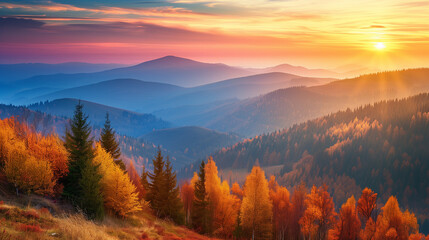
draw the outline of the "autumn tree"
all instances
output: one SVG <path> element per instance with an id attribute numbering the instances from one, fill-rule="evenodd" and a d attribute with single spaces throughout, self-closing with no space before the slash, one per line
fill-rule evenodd
<path id="1" fill-rule="evenodd" d="M 314 236 L 318 239 L 322 240 L 327 239 L 328 231 L 335 221 L 335 215 L 333 199 L 329 194 L 327 190 L 327 186 L 325 185 L 318 188 L 314 186 L 313 187 L 310 194 L 308 194 L 305 201 L 306 209 L 303 216 L 300 220 L 300 223 L 303 234 L 307 236 Z"/>
<path id="2" fill-rule="evenodd" d="M 239 208 L 239 200 L 235 196 L 230 194 L 229 184 L 225 180 L 222 184 L 218 174 L 217 166 L 210 156 L 205 167 L 205 185 L 207 193 L 208 204 L 210 224 L 209 227 L 210 232 L 212 232 L 216 235 L 220 236 L 225 237 L 231 236 L 235 226 L 235 222 L 237 218 Z"/>
<path id="3" fill-rule="evenodd" d="M 194 186 L 189 182 L 187 181 L 182 184 L 180 194 L 181 192 L 181 198 L 184 206 L 185 216 L 185 223 L 190 226 L 192 224 L 191 219 L 191 215 L 193 202 L 194 196 Z"/>
<path id="4" fill-rule="evenodd" d="M 101 131 L 100 138 L 101 146 L 111 155 L 115 162 L 121 169 L 125 171 L 126 167 L 122 160 L 120 159 L 121 153 L 119 146 L 119 143 L 116 141 L 115 136 L 115 132 L 111 126 L 111 124 L 108 113 L 106 113 L 105 122 L 103 127 Z"/>
<path id="5" fill-rule="evenodd" d="M 418 227 L 417 220 L 415 216 L 407 210 L 403 213 L 400 209 L 396 197 L 391 196 L 386 203 L 377 219 L 376 225 L 375 240 L 393 239 L 404 240 L 408 239 L 409 235 L 413 233 L 417 233 Z"/>
<path id="6" fill-rule="evenodd" d="M 271 176 L 270 183 L 269 181 L 269 186 L 273 186 L 270 189 L 270 198 L 272 202 L 273 206 L 273 219 L 274 235 L 276 239 L 284 239 L 288 236 L 288 232 L 290 216 L 291 208 L 289 200 L 290 194 L 286 187 L 280 186 L 277 183 L 274 176 Z"/>
<path id="7" fill-rule="evenodd" d="M 233 184 L 231 188 L 231 193 L 241 200 L 242 200 L 243 196 L 243 191 L 240 187 L 240 185 L 237 182 L 233 183 Z"/>
<path id="8" fill-rule="evenodd" d="M 135 186 L 130 179 L 127 173 L 126 173 L 116 164 L 110 154 L 108 153 L 97 142 L 96 149 L 96 156 L 95 154 L 94 162 L 99 165 L 99 170 L 102 176 L 101 181 L 101 190 L 104 200 L 104 204 L 107 209 L 114 214 L 121 217 L 125 217 L 131 214 L 141 210 L 137 191 Z"/>
<path id="9" fill-rule="evenodd" d="M 264 172 L 259 166 L 255 166 L 247 177 L 244 186 L 244 197 L 241 205 L 240 218 L 242 228 L 247 235 L 253 239 L 270 239 L 272 232 L 272 226 L 271 222 L 272 218 L 272 204 L 269 198 L 269 194 L 268 183 L 265 177 Z"/>
<path id="10" fill-rule="evenodd" d="M 33 139 L 35 136 L 39 136 L 43 140 L 42 136 L 29 128 L 24 124 L 17 121 L 13 118 L 9 119 L 0 120 L 0 160 L 5 175 L 9 182 L 15 187 L 17 194 L 21 191 L 25 193 L 34 193 L 44 195 L 53 193 L 53 189 L 57 181 L 54 175 L 50 161 L 34 153 L 28 149 L 28 145 L 29 139 Z M 33 145 L 37 143 L 37 141 L 30 141 Z"/>
<path id="11" fill-rule="evenodd" d="M 296 187 L 295 188 L 292 194 L 290 203 L 291 205 L 291 213 L 289 223 L 290 221 L 290 239 L 297 240 L 299 240 L 301 236 L 301 225 L 299 224 L 299 220 L 301 219 L 304 214 L 305 210 L 305 204 L 306 190 L 307 192 L 305 185 L 302 183 Z"/>
<path id="12" fill-rule="evenodd" d="M 149 189 L 148 175 L 144 165 L 143 165 L 142 169 L 142 173 L 140 178 L 140 182 L 142 186 L 145 191 L 143 197 L 143 199 L 147 199 L 147 195 L 146 194 L 148 193 Z"/>
<path id="13" fill-rule="evenodd" d="M 356 201 L 353 195 L 348 199 L 346 203 L 342 205 L 339 216 L 339 221 L 335 225 L 333 229 L 329 231 L 329 240 L 354 240 L 358 239 L 359 234 L 361 225 L 356 209 Z"/>
<path id="14" fill-rule="evenodd" d="M 130 160 L 129 164 L 127 166 L 127 171 L 128 176 L 132 183 L 135 187 L 138 194 L 139 201 L 144 199 L 146 194 L 146 190 L 143 186 L 141 181 L 141 177 L 138 175 L 137 171 L 134 166 L 133 161 Z"/>
<path id="15" fill-rule="evenodd" d="M 364 223 L 366 223 L 372 216 L 373 212 L 376 208 L 377 207 L 376 203 L 377 199 L 377 193 L 374 193 L 371 189 L 367 188 L 365 188 L 362 192 L 361 196 L 358 201 L 357 205 L 357 209 L 359 214 L 363 219 Z"/>
<path id="16" fill-rule="evenodd" d="M 194 229 L 201 233 L 207 233 L 209 230 L 209 222 L 208 209 L 207 194 L 205 185 L 206 181 L 205 174 L 205 163 L 206 162 L 202 161 L 199 169 L 198 176 L 198 180 L 194 186 L 194 194 L 195 196 L 193 202 L 192 220 L 192 224 Z"/>

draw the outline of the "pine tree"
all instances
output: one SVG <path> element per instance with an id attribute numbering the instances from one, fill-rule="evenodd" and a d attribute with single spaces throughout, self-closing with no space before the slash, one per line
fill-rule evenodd
<path id="1" fill-rule="evenodd" d="M 83 169 L 91 162 L 94 157 L 94 151 L 92 147 L 93 140 L 90 136 L 91 130 L 87 121 L 88 117 L 84 115 L 83 110 L 82 112 L 83 105 L 79 103 L 76 107 L 73 118 L 70 124 L 70 129 L 66 129 L 65 146 L 69 155 L 68 167 L 69 171 L 68 175 L 64 179 L 64 190 L 62 194 L 75 203 L 79 200 L 82 192 L 82 187 L 79 183 L 82 176 Z"/>
<path id="2" fill-rule="evenodd" d="M 148 190 L 149 190 L 146 196 L 148 202 L 149 202 L 150 206 L 158 217 L 164 217 L 165 213 L 163 212 L 162 205 L 163 200 L 162 192 L 165 185 L 165 181 L 164 162 L 163 157 L 161 153 L 161 149 L 158 148 L 157 156 L 153 160 L 153 164 L 154 168 L 153 173 L 147 173 L 149 179 Z"/>
<path id="3" fill-rule="evenodd" d="M 171 164 L 168 157 L 167 158 L 165 169 L 165 175 L 164 173 L 165 180 L 165 186 L 163 189 L 163 196 L 164 204 L 162 204 L 162 209 L 163 207 L 166 217 L 170 218 L 178 224 L 184 224 L 184 219 L 183 204 L 180 198 L 180 191 L 177 185 L 176 173 L 173 172 Z"/>
<path id="4" fill-rule="evenodd" d="M 119 146 L 119 143 L 116 141 L 115 136 L 115 132 L 111 126 L 111 124 L 108 113 L 106 113 L 106 118 L 103 129 L 101 131 L 100 139 L 101 145 L 112 157 L 114 160 L 115 164 L 117 164 L 124 172 L 126 169 L 124 162 L 120 159 L 121 153 Z"/>
<path id="5" fill-rule="evenodd" d="M 195 196 L 193 204 L 192 223 L 194 228 L 201 233 L 206 233 L 208 230 L 208 203 L 206 198 L 207 192 L 206 194 L 205 181 L 205 164 L 202 160 L 200 167 L 198 175 L 199 179 L 195 184 L 195 188 L 194 192 Z"/>
<path id="6" fill-rule="evenodd" d="M 101 187 L 100 182 L 102 177 L 98 170 L 99 165 L 94 165 L 90 163 L 86 165 L 86 166 L 82 171 L 82 177 L 79 182 L 79 186 L 81 187 L 81 198 L 80 205 L 81 207 L 87 215 L 88 218 L 93 219 L 102 220 L 104 217 L 104 212 L 103 197 L 101 193 Z"/>
<path id="7" fill-rule="evenodd" d="M 79 102 L 75 110 L 74 116 L 69 127 L 72 128 L 66 132 L 65 146 L 69 154 L 69 172 L 64 181 L 65 185 L 63 194 L 75 204 L 82 208 L 84 210 L 88 217 L 100 219 L 104 217 L 103 200 L 100 190 L 100 184 L 101 176 L 98 171 L 98 165 L 94 165 L 93 161 L 95 154 L 92 147 L 93 139 L 90 137 L 91 133 L 91 129 L 87 121 L 87 118 L 82 111 L 83 105 Z"/>

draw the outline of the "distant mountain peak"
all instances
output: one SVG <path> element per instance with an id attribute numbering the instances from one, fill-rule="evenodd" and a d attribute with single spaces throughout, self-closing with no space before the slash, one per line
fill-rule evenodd
<path id="1" fill-rule="evenodd" d="M 173 65 L 176 66 L 188 66 L 194 64 L 201 64 L 203 63 L 199 62 L 186 58 L 179 57 L 171 55 L 168 55 L 163 57 L 151 60 L 141 63 L 135 66 L 144 67 L 153 67 L 157 66 L 162 67 L 169 67 Z"/>

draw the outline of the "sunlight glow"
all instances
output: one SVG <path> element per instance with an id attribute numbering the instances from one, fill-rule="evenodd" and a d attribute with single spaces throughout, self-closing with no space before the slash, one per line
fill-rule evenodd
<path id="1" fill-rule="evenodd" d="M 386 48 L 385 44 L 381 42 L 377 42 L 374 46 L 377 50 L 381 50 Z"/>

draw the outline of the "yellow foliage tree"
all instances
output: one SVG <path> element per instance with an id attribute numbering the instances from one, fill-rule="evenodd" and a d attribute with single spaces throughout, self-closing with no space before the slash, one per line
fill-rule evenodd
<path id="1" fill-rule="evenodd" d="M 229 184 L 225 181 L 221 183 L 218 173 L 217 167 L 215 163 L 211 157 L 210 157 L 205 167 L 205 176 L 206 180 L 205 184 L 206 190 L 209 206 L 209 210 L 211 218 L 211 229 L 213 233 L 219 236 L 226 237 L 230 237 L 235 227 L 238 214 L 239 206 L 239 199 L 234 196 L 230 194 Z"/>
<path id="2" fill-rule="evenodd" d="M 336 214 L 334 210 L 334 205 L 333 200 L 327 191 L 327 185 L 318 188 L 314 186 L 313 187 L 310 194 L 308 194 L 305 201 L 306 209 L 303 216 L 300 220 L 300 223 L 303 234 L 307 236 L 314 236 L 318 239 L 322 240 L 327 238 L 329 228 L 334 224 Z"/>
<path id="3" fill-rule="evenodd" d="M 14 118 L 8 119 L 0 120 L 0 161 L 6 176 L 9 182 L 15 186 L 18 195 L 18 190 L 28 193 L 46 194 L 50 194 L 53 192 L 53 188 L 56 182 L 49 162 L 34 155 L 29 152 L 27 147 L 28 137 L 36 134 L 25 125 L 16 121 Z"/>
<path id="4" fill-rule="evenodd" d="M 378 216 L 376 226 L 375 239 L 378 240 L 391 239 L 404 240 L 408 239 L 409 235 L 412 233 L 417 233 L 418 229 L 417 219 L 414 215 L 407 210 L 405 212 L 401 212 L 396 197 L 392 196 L 388 200 L 385 205 L 382 209 L 382 213 Z"/>
<path id="5" fill-rule="evenodd" d="M 244 186 L 244 195 L 241 207 L 240 215 L 241 225 L 245 233 L 250 237 L 250 236 L 254 239 L 270 239 L 272 232 L 272 204 L 269 197 L 268 183 L 265 177 L 264 171 L 259 166 L 255 166 L 247 177 Z"/>
<path id="6" fill-rule="evenodd" d="M 125 217 L 130 214 L 141 210 L 141 205 L 138 200 L 138 193 L 136 192 L 136 188 L 131 181 L 128 176 L 119 166 L 115 164 L 113 158 L 103 149 L 99 143 L 97 143 L 96 150 L 96 155 L 94 159 L 94 163 L 99 164 L 99 170 L 102 176 L 102 192 L 103 194 L 105 207 L 118 216 Z"/>

